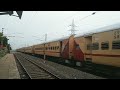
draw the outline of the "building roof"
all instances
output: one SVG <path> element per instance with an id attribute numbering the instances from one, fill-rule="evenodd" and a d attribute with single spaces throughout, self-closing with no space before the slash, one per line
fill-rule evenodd
<path id="1" fill-rule="evenodd" d="M 17 15 L 12 15 L 15 13 L 12 11 L 0 11 L 0 15 L 6 15 L 15 16 Z M 16 16 L 20 18 L 18 19 L 21 19 L 23 11 L 16 11 L 16 12 L 18 16 Z"/>

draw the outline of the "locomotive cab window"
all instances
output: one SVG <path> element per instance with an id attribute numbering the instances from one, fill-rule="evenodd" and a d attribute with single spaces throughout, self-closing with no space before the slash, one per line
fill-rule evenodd
<path id="1" fill-rule="evenodd" d="M 93 43 L 92 46 L 92 50 L 98 50 L 99 48 L 99 43 Z"/>
<path id="2" fill-rule="evenodd" d="M 112 49 L 120 49 L 120 40 L 116 40 L 118 41 L 113 41 L 112 44 Z"/>
<path id="3" fill-rule="evenodd" d="M 101 45 L 101 49 L 104 50 L 108 50 L 109 48 L 109 42 L 102 42 Z"/>
<path id="4" fill-rule="evenodd" d="M 77 44 L 76 47 L 76 49 L 79 49 L 79 44 Z"/>

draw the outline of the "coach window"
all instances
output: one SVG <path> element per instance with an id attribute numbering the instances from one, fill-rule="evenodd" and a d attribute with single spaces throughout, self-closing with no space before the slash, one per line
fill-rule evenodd
<path id="1" fill-rule="evenodd" d="M 101 45 L 101 49 L 104 50 L 108 50 L 109 48 L 109 42 L 102 42 Z"/>
<path id="2" fill-rule="evenodd" d="M 120 49 L 120 40 L 116 40 L 118 41 L 113 41 L 112 44 L 112 49 Z"/>
<path id="3" fill-rule="evenodd" d="M 59 46 L 57 46 L 57 49 L 59 49 Z"/>
<path id="4" fill-rule="evenodd" d="M 99 48 L 99 43 L 93 43 L 92 46 L 92 50 L 98 50 Z"/>
<path id="5" fill-rule="evenodd" d="M 91 50 L 91 44 L 87 44 L 87 50 Z"/>

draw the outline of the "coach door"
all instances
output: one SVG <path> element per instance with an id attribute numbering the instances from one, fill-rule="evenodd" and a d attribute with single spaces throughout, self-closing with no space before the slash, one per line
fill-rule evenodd
<path id="1" fill-rule="evenodd" d="M 86 61 L 90 61 L 91 63 L 92 59 L 92 36 L 89 36 L 85 37 L 85 59 Z"/>

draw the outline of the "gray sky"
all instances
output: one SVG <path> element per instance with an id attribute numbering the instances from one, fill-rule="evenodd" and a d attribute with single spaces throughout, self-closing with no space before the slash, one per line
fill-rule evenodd
<path id="1" fill-rule="evenodd" d="M 11 45 L 13 49 L 19 48 L 21 47 L 28 46 L 40 43 L 44 42 L 45 34 L 47 34 L 47 41 L 52 40 L 59 38 L 70 35 L 70 32 L 68 31 L 70 28 L 71 27 L 67 27 L 72 23 L 73 18 L 76 26 L 77 26 L 76 29 L 76 34 L 86 33 L 90 32 L 95 29 L 98 28 L 105 26 L 110 25 L 117 23 L 120 23 L 120 11 L 23 11 L 22 19 L 21 20 L 17 17 L 5 15 L 6 16 L 0 16 L 0 33 L 3 27 L 4 29 L 4 35 L 9 36 L 16 36 L 14 37 L 7 37 L 9 38 L 9 42 Z M 96 14 L 94 15 L 90 15 L 94 12 L 96 12 Z M 89 17 L 85 18 L 83 18 L 87 16 Z M 42 40 L 44 41 L 41 41 Z"/>

